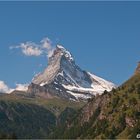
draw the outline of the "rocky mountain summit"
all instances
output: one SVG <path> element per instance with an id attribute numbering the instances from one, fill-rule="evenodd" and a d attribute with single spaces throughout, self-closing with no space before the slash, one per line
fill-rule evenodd
<path id="1" fill-rule="evenodd" d="M 51 57 L 49 57 L 48 64 L 47 68 L 41 73 L 40 73 L 34 77 L 31 84 L 28 89 L 28 93 L 29 93 L 34 96 L 42 96 L 48 98 L 50 98 L 54 96 L 60 97 L 66 99 L 73 100 L 75 101 L 80 99 L 85 100 L 94 96 L 98 94 L 102 94 L 105 90 L 109 91 L 113 90 L 111 89 L 116 87 L 114 84 L 99 77 L 81 69 L 78 65 L 77 66 L 73 57 L 70 52 L 66 50 L 63 46 L 59 45 L 57 45 Z"/>

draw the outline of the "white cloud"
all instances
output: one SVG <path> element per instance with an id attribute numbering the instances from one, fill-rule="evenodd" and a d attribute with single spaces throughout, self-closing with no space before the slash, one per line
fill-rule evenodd
<path id="1" fill-rule="evenodd" d="M 47 38 L 42 39 L 41 41 L 42 45 L 41 45 L 43 50 L 45 50 L 43 51 L 47 53 L 47 56 L 48 58 L 52 56 L 54 49 L 52 45 L 52 43 L 50 39 L 46 37 Z"/>
<path id="2" fill-rule="evenodd" d="M 54 49 L 53 50 L 53 46 L 51 40 L 47 37 L 43 39 L 42 39 L 39 44 L 37 44 L 33 42 L 29 42 L 21 43 L 17 46 L 13 46 L 9 48 L 12 49 L 21 49 L 22 53 L 27 56 L 39 56 L 43 54 L 47 55 L 49 58 L 52 54 Z"/>
<path id="3" fill-rule="evenodd" d="M 19 46 L 22 48 L 23 55 L 24 54 L 28 56 L 40 56 L 42 54 L 42 50 L 40 48 L 36 47 L 36 44 L 29 42 L 25 43 L 23 43 Z"/>
<path id="4" fill-rule="evenodd" d="M 47 54 L 48 58 L 52 56 L 54 51 L 53 47 L 51 50 L 49 50 Z"/>
<path id="5" fill-rule="evenodd" d="M 23 54 L 27 56 L 40 56 L 42 53 L 42 51 L 38 45 L 32 42 L 25 42 L 27 43 L 22 43 L 18 46 L 13 46 L 9 48 L 12 49 L 17 48 L 15 49 L 20 48 Z"/>
<path id="6" fill-rule="evenodd" d="M 49 50 L 52 48 L 52 43 L 50 39 L 46 37 L 47 38 L 45 38 L 41 40 L 42 46 L 42 48 Z"/>
<path id="7" fill-rule="evenodd" d="M 5 84 L 5 82 L 0 80 L 0 92 L 3 93 L 8 93 L 8 94 L 14 91 L 14 90 L 23 91 L 27 91 L 28 89 L 28 84 L 16 84 L 16 85 L 15 89 L 9 88 L 7 84 Z"/>
<path id="8" fill-rule="evenodd" d="M 16 86 L 15 90 L 23 91 L 27 91 L 28 89 L 28 84 L 16 84 Z"/>
<path id="9" fill-rule="evenodd" d="M 4 81 L 0 81 L 0 92 L 5 93 L 10 93 L 15 89 L 10 89 L 5 83 Z"/>

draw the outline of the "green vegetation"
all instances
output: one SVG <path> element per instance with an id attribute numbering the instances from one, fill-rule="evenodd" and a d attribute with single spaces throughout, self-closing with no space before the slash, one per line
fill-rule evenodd
<path id="1" fill-rule="evenodd" d="M 78 109 L 82 107 L 85 103 L 77 102 L 73 102 L 57 98 L 49 99 L 50 100 L 39 98 L 29 98 L 29 97 L 14 95 L 15 94 L 11 95 L 1 95 L 0 98 L 0 138 L 8 138 L 6 139 L 13 138 L 47 138 L 51 132 L 55 129 L 58 124 L 56 123 L 60 122 L 59 125 L 63 122 L 69 118 L 69 114 L 73 114 L 77 112 Z"/>
<path id="2" fill-rule="evenodd" d="M 69 107 L 70 108 L 74 108 L 72 109 L 77 110 L 85 105 L 85 102 L 76 102 L 70 101 L 63 99 L 58 98 L 46 99 L 37 97 L 35 98 L 30 98 L 26 96 L 17 95 L 13 94 L 12 96 L 12 94 L 6 95 L 4 94 L 0 96 L 0 101 L 11 102 L 23 104 L 31 104 L 43 107 L 50 111 L 54 114 L 56 115 L 54 116 L 58 116 L 62 113 L 61 112 L 65 110 L 65 108 Z"/>
<path id="3" fill-rule="evenodd" d="M 89 100 L 89 103 L 85 106 L 91 106 L 89 107 L 84 107 L 75 118 L 74 116 L 65 127 L 61 128 L 61 132 L 59 136 L 59 131 L 52 136 L 52 138 L 71 138 L 94 139 L 92 138 L 101 139 L 116 139 L 114 138 L 123 139 L 136 139 L 136 135 L 140 133 L 140 74 L 136 74 L 121 86 L 116 89 L 114 89 L 109 93 L 105 91 L 104 94 L 91 100 Z M 87 122 L 87 113 L 90 117 L 90 118 Z"/>
<path id="4" fill-rule="evenodd" d="M 0 101 L 0 131 L 3 133 L 8 135 L 14 133 L 15 135 L 16 136 L 22 138 L 42 138 L 48 135 L 49 133 L 55 125 L 56 119 L 56 118 L 53 113 L 52 113 L 48 110 L 42 107 L 36 105 L 30 104 L 24 104 L 11 102 L 5 101 Z"/>

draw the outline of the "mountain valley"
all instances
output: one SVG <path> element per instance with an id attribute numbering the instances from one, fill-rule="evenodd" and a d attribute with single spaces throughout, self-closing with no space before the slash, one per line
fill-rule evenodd
<path id="1" fill-rule="evenodd" d="M 35 76 L 29 86 L 27 91 L 18 91 L 16 90 L 9 94 L 0 93 L 0 138 L 11 138 L 34 139 L 40 139 L 44 138 L 55 139 L 136 139 L 136 135 L 140 133 L 140 72 L 139 70 L 140 64 L 139 64 L 131 78 L 124 83 L 118 87 L 114 84 L 88 72 L 82 70 L 79 66 L 75 64 L 74 58 L 72 57 L 71 53 L 67 51 L 64 47 L 58 45 L 54 51 L 53 55 L 49 58 L 48 67 L 42 72 Z"/>

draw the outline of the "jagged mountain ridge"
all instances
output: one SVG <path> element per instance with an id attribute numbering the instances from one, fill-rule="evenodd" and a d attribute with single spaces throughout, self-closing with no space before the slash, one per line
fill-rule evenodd
<path id="1" fill-rule="evenodd" d="M 75 63 L 74 59 L 69 51 L 66 50 L 63 46 L 57 45 L 51 57 L 49 57 L 48 66 L 42 73 L 40 73 L 34 77 L 28 91 L 31 93 L 36 94 L 35 92 L 38 90 L 34 89 L 35 85 L 39 86 L 39 91 L 43 91 L 44 96 L 46 94 L 44 93 L 50 94 L 50 93 L 56 96 L 69 99 L 72 100 L 87 99 L 92 97 L 96 95 L 97 94 L 102 94 L 105 90 L 109 91 L 116 87 L 113 83 L 107 81 L 99 77 L 88 72 L 84 71 Z M 39 94 L 42 95 L 38 91 L 38 96 Z"/>

